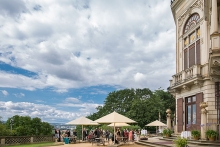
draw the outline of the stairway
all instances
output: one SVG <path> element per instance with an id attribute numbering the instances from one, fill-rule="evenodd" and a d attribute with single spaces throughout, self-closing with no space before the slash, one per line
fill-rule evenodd
<path id="1" fill-rule="evenodd" d="M 177 138 L 174 136 L 172 137 L 167 138 L 163 137 L 154 137 L 150 138 L 147 140 L 140 140 L 136 142 L 135 143 L 146 146 L 153 147 L 175 147 L 174 143 L 173 142 L 174 138 L 175 139 Z M 198 140 L 188 140 L 188 146 L 191 147 L 220 147 L 220 143 L 219 139 L 218 141 L 214 141 Z"/>

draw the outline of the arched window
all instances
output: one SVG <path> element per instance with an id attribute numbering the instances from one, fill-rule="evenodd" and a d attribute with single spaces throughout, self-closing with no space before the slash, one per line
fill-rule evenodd
<path id="1" fill-rule="evenodd" d="M 183 42 L 184 50 L 184 70 L 191 67 L 192 66 L 196 64 L 200 64 L 200 29 L 198 25 L 200 17 L 199 14 L 195 13 L 191 15 L 187 21 L 184 26 L 183 33 L 183 34 L 187 33 L 189 35 L 185 35 Z"/>
<path id="2" fill-rule="evenodd" d="M 199 22 L 200 17 L 198 13 L 194 13 L 194 15 L 193 13 L 187 21 L 185 25 L 183 30 L 183 34 L 187 33 L 189 30 Z"/>

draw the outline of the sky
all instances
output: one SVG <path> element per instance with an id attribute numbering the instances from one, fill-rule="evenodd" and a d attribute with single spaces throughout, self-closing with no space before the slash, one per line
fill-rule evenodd
<path id="1" fill-rule="evenodd" d="M 106 98 L 110 92 L 127 88 L 148 88 L 152 91 L 161 88 L 166 90 L 169 86 L 169 81 L 175 72 L 175 24 L 173 19 L 169 0 L 58 0 L 0 0 L 0 110 L 2 119 L 5 120 L 15 115 L 35 117 L 39 117 L 43 121 L 54 123 L 66 123 L 79 117 L 86 116 L 96 112 L 96 107 L 103 105 Z"/>

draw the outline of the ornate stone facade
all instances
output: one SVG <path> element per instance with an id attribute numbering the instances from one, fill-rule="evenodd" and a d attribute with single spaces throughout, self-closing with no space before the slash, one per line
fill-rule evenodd
<path id="1" fill-rule="evenodd" d="M 171 7 L 174 19 L 177 26 L 176 51 L 177 60 L 176 62 L 177 72 L 171 77 L 169 90 L 175 97 L 177 101 L 176 104 L 176 121 L 175 132 L 180 133 L 185 130 L 189 130 L 192 128 L 201 129 L 204 138 L 204 126 L 202 129 L 202 123 L 206 122 L 209 124 L 220 124 L 220 106 L 216 107 L 220 104 L 220 97 L 216 91 L 216 85 L 220 85 L 220 35 L 219 28 L 220 24 L 218 21 L 220 6 L 220 0 L 171 0 Z M 193 23 L 191 27 L 187 27 L 187 31 L 184 30 L 189 23 Z M 214 127 L 220 134 L 220 129 L 216 126 Z M 198 15 L 200 17 L 191 18 Z M 203 106 L 207 106 L 206 110 Z"/>

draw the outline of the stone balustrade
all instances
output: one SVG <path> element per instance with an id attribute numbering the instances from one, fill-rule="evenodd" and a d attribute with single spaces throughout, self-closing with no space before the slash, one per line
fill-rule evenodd
<path id="1" fill-rule="evenodd" d="M 174 75 L 173 74 L 173 78 L 174 79 L 170 80 L 170 87 L 174 87 L 179 85 L 182 84 L 183 84 L 193 79 L 195 79 L 195 80 L 200 77 L 201 77 L 201 65 L 195 65 L 191 67 Z"/>

